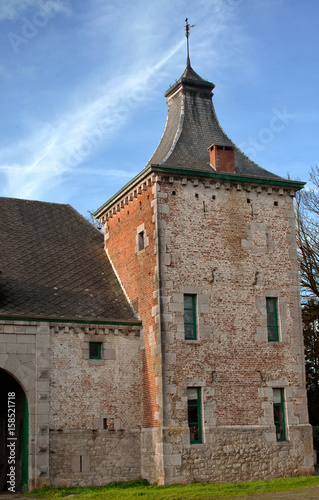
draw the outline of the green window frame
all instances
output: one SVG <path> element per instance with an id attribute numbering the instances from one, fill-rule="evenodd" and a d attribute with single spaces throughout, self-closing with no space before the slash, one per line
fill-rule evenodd
<path id="1" fill-rule="evenodd" d="M 274 297 L 267 297 L 266 300 L 267 323 L 267 333 L 269 342 L 279 342 L 279 335 L 278 312 L 278 298 Z"/>
<path id="2" fill-rule="evenodd" d="M 196 294 L 184 294 L 184 324 L 185 340 L 197 340 L 197 329 L 196 306 Z"/>
<path id="3" fill-rule="evenodd" d="M 278 389 L 273 389 L 273 402 L 274 418 L 274 422 L 276 429 L 276 441 L 286 441 L 286 433 L 285 412 L 285 408 L 284 389 L 280 388 L 276 388 Z"/>
<path id="4" fill-rule="evenodd" d="M 188 419 L 188 424 L 190 432 L 190 444 L 202 444 L 202 429 L 201 406 L 201 388 L 195 387 L 188 387 L 187 390 Z"/>
<path id="5" fill-rule="evenodd" d="M 101 360 L 102 358 L 102 343 L 100 342 L 89 342 L 89 359 L 97 360 Z"/>

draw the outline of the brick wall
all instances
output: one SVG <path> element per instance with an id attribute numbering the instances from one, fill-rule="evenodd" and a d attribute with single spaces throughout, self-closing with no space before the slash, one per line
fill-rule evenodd
<path id="1" fill-rule="evenodd" d="M 139 344 L 140 344 L 139 331 L 132 327 L 118 327 L 110 325 L 106 327 L 67 325 L 51 326 L 51 333 L 50 406 L 50 429 L 56 431 L 60 429 L 68 430 L 75 429 L 103 430 L 103 419 L 112 418 L 116 424 L 116 431 L 141 428 L 141 396 L 140 392 L 141 374 Z M 102 342 L 101 360 L 88 359 L 89 355 L 88 348 L 89 342 Z"/>
<path id="2" fill-rule="evenodd" d="M 254 453 L 244 451 L 249 472 L 235 476 L 239 479 L 249 478 L 250 467 L 257 467 L 256 476 L 262 477 L 262 467 L 256 465 L 256 457 L 263 462 L 263 445 L 269 449 L 269 458 L 265 458 L 268 477 L 279 475 L 279 468 L 271 466 L 272 461 L 286 450 L 287 474 L 311 472 L 311 429 L 308 422 L 299 295 L 298 271 L 294 230 L 294 217 L 291 193 L 284 189 L 225 182 L 210 182 L 189 178 L 163 176 L 160 185 L 159 209 L 161 234 L 160 249 L 161 270 L 162 296 L 162 334 L 165 360 L 163 381 L 164 407 L 164 459 L 166 480 L 171 483 L 180 480 L 221 480 L 212 469 L 232 461 L 232 457 L 223 454 L 223 447 L 229 444 L 229 434 L 221 431 L 229 426 L 233 429 L 231 441 L 239 447 L 242 433 L 249 434 L 252 441 L 261 436 L 263 444 L 258 445 Z M 201 387 L 203 416 L 203 445 L 189 445 L 186 389 L 191 386 Z M 285 387 L 287 422 L 290 434 L 287 442 L 280 449 L 276 440 L 273 420 L 272 387 Z M 198 341 L 184 340 L 183 296 L 186 292 L 197 296 Z M 267 296 L 278 297 L 281 342 L 268 342 L 266 320 L 266 300 Z M 208 462 L 208 454 L 217 446 L 221 452 Z M 302 459 L 298 466 L 292 458 L 298 448 Z M 233 480 L 236 460 L 234 455 L 231 473 L 226 480 Z M 192 477 L 191 469 L 199 460 L 202 465 Z M 300 427 L 304 440 L 302 444 L 298 443 Z"/>
<path id="3" fill-rule="evenodd" d="M 107 220 L 105 238 L 107 252 L 131 303 L 143 323 L 144 333 L 143 360 L 144 426 L 141 437 L 141 475 L 154 482 L 229 481 L 313 473 L 311 429 L 308 423 L 300 310 L 298 270 L 294 229 L 293 192 L 288 189 L 255 183 L 243 183 L 184 175 L 162 175 L 151 182 L 140 180 L 140 187 L 133 186 L 103 214 Z M 191 445 L 187 417 L 187 387 L 200 387 L 202 406 L 203 444 Z M 287 442 L 277 443 L 273 415 L 273 388 L 284 388 L 287 431 Z M 194 341 L 184 340 L 184 294 L 196 294 L 198 339 Z M 267 334 L 266 297 L 277 297 L 280 335 L 280 342 L 269 342 Z M 138 234 L 142 230 L 148 244 L 143 251 L 138 251 Z"/>
<path id="4" fill-rule="evenodd" d="M 156 280 L 156 255 L 154 234 L 155 226 L 153 204 L 154 206 L 154 191 L 151 184 L 138 194 L 109 219 L 105 228 L 105 241 L 107 253 L 113 265 L 131 304 L 138 317 L 143 320 L 144 344 L 142 353 L 143 361 L 143 427 L 151 428 L 160 426 L 159 386 L 156 380 L 160 370 L 159 365 L 159 360 L 156 349 L 159 340 L 155 320 L 155 314 L 157 299 L 155 292 L 157 287 Z M 138 250 L 138 235 L 141 231 L 145 240 L 145 249 Z"/>
<path id="5" fill-rule="evenodd" d="M 29 420 L 29 487 L 75 485 L 101 485 L 113 481 L 136 479 L 141 475 L 140 454 L 141 424 L 142 417 L 141 397 L 140 327 L 125 325 L 81 325 L 69 323 L 59 323 L 20 321 L 0 321 L 0 367 L 10 374 L 21 386 L 28 400 Z M 90 359 L 88 346 L 91 341 L 102 343 L 101 360 Z M 18 441 L 22 438 L 18 433 Z"/>

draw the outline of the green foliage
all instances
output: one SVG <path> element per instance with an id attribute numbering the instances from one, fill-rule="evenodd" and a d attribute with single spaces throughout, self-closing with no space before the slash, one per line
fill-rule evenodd
<path id="1" fill-rule="evenodd" d="M 261 493 L 289 490 L 319 484 L 319 476 L 311 476 L 309 477 L 286 478 L 266 481 L 260 481 L 240 483 L 214 484 L 210 484 L 192 483 L 188 485 L 153 486 L 144 480 L 133 481 L 125 483 L 111 483 L 106 486 L 100 487 L 86 487 L 60 488 L 56 489 L 50 488 L 43 488 L 39 490 L 35 490 L 25 495 L 33 498 L 56 499 L 71 497 L 75 500 L 131 500 L 144 498 L 148 500 L 187 500 L 224 498 Z"/>

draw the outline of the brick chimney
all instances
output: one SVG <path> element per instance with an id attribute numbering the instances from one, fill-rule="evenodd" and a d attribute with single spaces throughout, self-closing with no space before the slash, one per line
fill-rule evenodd
<path id="1" fill-rule="evenodd" d="M 213 168 L 217 171 L 224 172 L 235 173 L 235 165 L 234 146 L 222 146 L 214 144 L 208 148 L 210 152 L 210 163 Z"/>

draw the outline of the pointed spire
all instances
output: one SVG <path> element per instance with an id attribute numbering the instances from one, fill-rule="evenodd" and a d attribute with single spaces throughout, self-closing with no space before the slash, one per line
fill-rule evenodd
<path id="1" fill-rule="evenodd" d="M 168 114 L 165 129 L 159 144 L 148 163 L 147 167 L 152 164 L 179 170 L 188 170 L 213 173 L 217 170 L 230 174 L 234 173 L 262 178 L 275 179 L 279 177 L 263 169 L 248 158 L 244 153 L 240 151 L 224 132 L 219 123 L 212 102 L 212 91 L 215 85 L 199 76 L 193 69 L 188 59 L 186 69 L 182 75 L 166 92 L 168 108 Z M 223 165 L 227 164 L 227 169 L 221 170 L 219 165 L 222 158 Z M 186 35 L 189 31 L 188 19 L 186 20 Z"/>
<path id="2" fill-rule="evenodd" d="M 188 18 L 186 18 L 185 21 L 186 25 L 185 27 L 187 42 L 187 59 L 186 63 L 187 67 L 190 66 L 189 48 L 189 35 L 190 29 L 194 27 L 196 25 L 189 25 L 188 20 Z"/>

